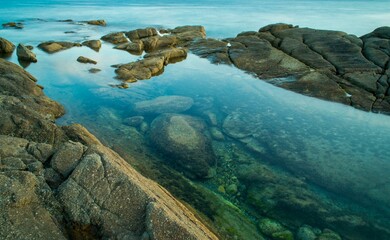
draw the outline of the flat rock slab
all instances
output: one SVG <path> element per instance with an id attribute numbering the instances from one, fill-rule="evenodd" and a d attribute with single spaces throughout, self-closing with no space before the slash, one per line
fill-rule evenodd
<path id="1" fill-rule="evenodd" d="M 66 42 L 58 42 L 50 41 L 48 42 L 44 42 L 38 45 L 38 49 L 39 48 L 48 53 L 53 53 L 64 50 L 69 49 L 73 47 L 81 47 L 82 45 L 78 43 Z"/>
<path id="2" fill-rule="evenodd" d="M 134 111 L 140 114 L 150 114 L 173 113 L 178 113 L 183 112 L 191 108 L 193 104 L 193 99 L 189 97 L 171 95 L 169 96 L 163 96 L 150 100 L 143 101 L 135 103 L 134 107 Z"/>
<path id="3" fill-rule="evenodd" d="M 86 57 L 81 56 L 80 55 L 77 59 L 78 62 L 82 63 L 97 64 L 97 63 L 96 61 Z"/>

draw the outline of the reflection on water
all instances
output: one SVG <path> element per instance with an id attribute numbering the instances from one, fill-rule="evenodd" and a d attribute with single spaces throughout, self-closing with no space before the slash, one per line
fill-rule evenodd
<path id="1" fill-rule="evenodd" d="M 249 239 L 260 233 L 274 239 L 289 239 L 307 234 L 330 239 L 338 239 L 335 234 L 324 229 L 329 228 L 349 239 L 387 239 L 390 235 L 390 176 L 390 157 L 387 152 L 390 135 L 390 123 L 388 116 L 363 112 L 346 106 L 299 95 L 267 84 L 229 66 L 217 66 L 190 54 L 185 61 L 167 66 L 163 74 L 152 79 L 131 84 L 129 89 L 124 90 L 108 87 L 118 83 L 111 65 L 134 61 L 140 58 L 123 51 L 112 49 L 112 45 L 105 43 L 98 53 L 86 47 L 75 47 L 69 50 L 50 55 L 34 48 L 39 63 L 29 65 L 27 69 L 39 79 L 39 84 L 44 86 L 47 95 L 65 105 L 68 114 L 59 120 L 59 124 L 81 123 L 126 158 L 129 162 L 146 175 L 157 180 L 180 198 L 190 203 L 217 224 L 225 237 Z M 104 34 L 121 28 L 127 30 L 148 24 L 155 26 L 155 20 L 150 16 L 135 16 L 133 25 L 121 23 L 117 19 L 123 15 L 114 16 L 112 11 L 108 11 L 106 17 L 116 20 L 113 25 L 106 28 L 38 20 L 29 20 L 25 22 L 26 30 L 2 30 L 2 36 L 13 41 L 34 45 L 47 40 L 64 40 L 80 42 L 87 39 L 97 39 Z M 188 165 L 172 157 L 201 149 L 205 142 L 212 147 L 213 160 L 205 164 L 190 158 Z M 179 25 L 175 16 L 181 21 L 189 10 L 182 6 L 179 14 L 163 7 L 156 8 L 162 16 L 167 10 L 171 15 L 164 16 L 159 24 L 169 27 Z M 226 200 L 240 208 L 246 215 L 225 214 L 215 205 Z M 196 21 L 190 24 L 204 23 L 211 25 L 213 35 L 227 35 L 236 25 L 221 32 L 215 31 L 221 27 L 209 17 L 202 22 Z M 195 179 L 192 183 L 184 177 L 194 178 L 200 166 L 210 168 L 206 175 L 213 178 Z M 98 65 L 82 64 L 76 61 L 78 56 L 85 56 L 97 61 Z M 102 13 L 102 9 L 97 7 L 82 18 L 91 19 Z M 53 17 L 66 19 L 73 16 L 71 8 Z M 131 6 L 132 10 L 150 11 L 149 7 Z M 35 17 L 35 8 L 23 13 Z M 145 101 L 149 101 L 147 110 L 139 107 Z M 215 192 L 220 196 L 206 195 L 207 189 Z M 100 68 L 101 72 L 89 73 L 90 68 Z M 156 147 L 161 140 L 169 144 Z M 18 62 L 14 55 L 8 57 L 11 61 Z M 255 226 L 250 231 L 245 224 Z M 175 112 L 167 116 L 163 111 Z M 238 13 L 227 9 L 233 16 Z M 70 35 L 64 31 L 76 31 Z M 160 96 L 166 96 L 162 102 Z"/>

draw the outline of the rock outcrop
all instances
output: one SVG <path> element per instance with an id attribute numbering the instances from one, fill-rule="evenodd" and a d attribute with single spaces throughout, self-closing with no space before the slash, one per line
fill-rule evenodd
<path id="1" fill-rule="evenodd" d="M 221 63 L 232 64 L 239 68 L 256 75 L 260 78 L 287 89 L 307 95 L 327 100 L 335 101 L 368 111 L 390 113 L 390 98 L 388 89 L 390 40 L 389 36 L 390 28 L 386 27 L 379 28 L 371 33 L 360 38 L 343 32 L 294 27 L 288 24 L 273 24 L 262 28 L 258 31 L 240 33 L 236 37 L 222 40 L 204 39 L 189 42 L 189 47 L 191 51 L 200 56 L 209 58 L 213 63 Z M 275 78 L 285 78 L 290 77 L 289 81 L 271 81 Z M 294 81 L 290 81 L 293 76 Z"/>
<path id="2" fill-rule="evenodd" d="M 0 239 L 45 239 L 49 238 L 64 239 L 89 239 L 104 238 L 127 239 L 218 239 L 187 208 L 156 183 L 143 177 L 137 172 L 117 154 L 100 143 L 96 138 L 80 125 L 59 127 L 52 122 L 64 113 L 63 109 L 60 105 L 44 96 L 41 88 L 36 85 L 35 78 L 16 65 L 0 59 L 0 99 L 1 103 L 0 132 L 0 185 L 1 191 L 0 205 L 2 210 L 0 214 Z"/>
<path id="3" fill-rule="evenodd" d="M 73 47 L 81 47 L 82 45 L 78 43 L 66 42 L 60 42 L 51 41 L 47 42 L 44 42 L 38 45 L 39 48 L 48 53 L 53 53 L 64 50 L 69 49 Z"/>
<path id="4" fill-rule="evenodd" d="M 4 23 L 2 24 L 3 28 L 12 28 L 19 29 L 23 29 L 24 27 L 23 23 L 19 22 L 7 22 L 9 23 Z"/>
<path id="5" fill-rule="evenodd" d="M 29 62 L 37 62 L 37 60 L 36 56 L 32 51 L 22 44 L 19 44 L 17 48 L 17 55 L 19 60 Z"/>
<path id="6" fill-rule="evenodd" d="M 187 115 L 171 114 L 162 114 L 153 121 L 151 125 L 151 139 L 161 151 L 167 154 L 167 155 L 174 165 L 178 164 L 187 172 L 190 177 L 194 177 L 205 178 L 213 176 L 213 172 L 212 167 L 215 163 L 215 158 L 211 146 L 211 142 L 209 138 L 204 135 L 205 125 L 201 120 Z"/>

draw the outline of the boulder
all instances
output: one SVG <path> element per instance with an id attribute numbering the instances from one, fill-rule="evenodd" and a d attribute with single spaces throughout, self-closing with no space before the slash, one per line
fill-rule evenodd
<path id="1" fill-rule="evenodd" d="M 144 45 L 142 41 L 132 41 L 134 42 L 129 42 L 118 45 L 113 48 L 117 49 L 124 50 L 136 55 L 141 55 L 144 49 Z"/>
<path id="2" fill-rule="evenodd" d="M 183 48 L 169 48 L 167 49 L 161 50 L 146 54 L 145 54 L 144 58 L 158 58 L 163 57 L 164 59 L 164 64 L 167 65 L 171 63 L 175 63 L 183 60 L 186 59 L 187 55 L 187 51 Z"/>
<path id="3" fill-rule="evenodd" d="M 154 76 L 158 75 L 163 72 L 164 66 L 164 61 L 165 61 L 164 57 L 158 57 L 154 58 L 150 58 L 144 59 L 134 62 L 122 65 L 119 66 L 115 71 L 117 78 L 126 82 L 134 82 L 138 80 L 150 79 L 153 75 Z"/>
<path id="4" fill-rule="evenodd" d="M 170 30 L 171 34 L 176 36 L 180 43 L 184 43 L 195 40 L 196 39 L 201 39 L 206 37 L 206 32 L 204 27 L 202 26 L 180 26 Z"/>
<path id="5" fill-rule="evenodd" d="M 111 33 L 103 36 L 101 39 L 107 42 L 109 42 L 113 44 L 117 44 L 124 43 L 128 42 L 128 40 L 123 33 L 124 32 L 114 32 L 116 33 Z"/>
<path id="6" fill-rule="evenodd" d="M 37 59 L 35 54 L 25 46 L 23 44 L 19 44 L 17 48 L 17 55 L 19 60 L 29 62 L 37 62 Z"/>
<path id="7" fill-rule="evenodd" d="M 193 99 L 189 97 L 180 96 L 172 95 L 167 96 L 161 96 L 151 100 L 140 101 L 135 103 L 134 107 L 134 111 L 140 114 L 151 114 L 172 113 L 178 113 L 183 112 L 191 108 L 193 104 Z"/>
<path id="8" fill-rule="evenodd" d="M 190 177 L 201 178 L 213 177 L 213 172 L 212 168 L 215 163 L 215 158 L 211 146 L 211 142 L 209 138 L 204 135 L 205 125 L 201 120 L 187 115 L 169 114 L 162 114 L 152 122 L 150 132 L 151 139 L 158 149 L 165 153 L 173 166 L 180 166 Z"/>
<path id="9" fill-rule="evenodd" d="M 82 45 L 85 46 L 86 46 L 96 51 L 99 51 L 101 47 L 101 41 L 99 40 L 90 40 L 82 42 Z"/>
<path id="10" fill-rule="evenodd" d="M 13 44 L 9 41 L 5 39 L 0 37 L 0 53 L 3 53 L 8 54 L 13 52 L 15 48 L 15 45 Z"/>
<path id="11" fill-rule="evenodd" d="M 130 31 L 129 31 L 124 34 L 133 42 L 137 40 L 138 40 L 149 37 L 156 36 L 158 35 L 157 30 L 154 28 L 146 28 L 144 29 L 137 29 Z"/>
<path id="12" fill-rule="evenodd" d="M 165 36 L 155 36 L 141 39 L 142 43 L 143 41 L 144 50 L 147 52 L 152 52 L 157 50 L 166 48 L 174 46 L 178 43 L 177 37 L 172 35 L 169 35 Z"/>
<path id="13" fill-rule="evenodd" d="M 44 42 L 38 45 L 39 48 L 48 53 L 53 53 L 64 50 L 74 47 L 81 47 L 82 45 L 78 43 L 66 42 L 58 42 L 50 41 L 48 42 Z"/>
<path id="14" fill-rule="evenodd" d="M 97 64 L 97 63 L 96 61 L 86 57 L 81 56 L 80 55 L 77 59 L 78 62 L 82 63 Z"/>

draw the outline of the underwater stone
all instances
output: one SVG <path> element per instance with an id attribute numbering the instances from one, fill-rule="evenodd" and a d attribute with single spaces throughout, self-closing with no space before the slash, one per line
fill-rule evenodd
<path id="1" fill-rule="evenodd" d="M 301 227 L 300 227 L 297 234 L 297 240 L 314 240 L 318 237 L 317 236 L 314 229 L 312 227 L 305 225 Z"/>
<path id="2" fill-rule="evenodd" d="M 191 108 L 193 104 L 193 98 L 181 96 L 171 95 L 169 96 L 163 96 L 150 100 L 143 101 L 135 103 L 134 111 L 143 114 L 151 114 L 172 113 L 178 113 L 183 112 Z"/>
<path id="3" fill-rule="evenodd" d="M 224 135 L 223 134 L 219 129 L 215 127 L 211 127 L 210 129 L 210 133 L 212 137 L 216 140 L 217 140 L 221 141 L 225 139 Z"/>
<path id="4" fill-rule="evenodd" d="M 163 152 L 167 155 L 174 165 L 178 165 L 182 168 L 192 177 L 206 178 L 211 177 L 213 172 L 211 166 L 213 166 L 215 162 L 214 154 L 211 147 L 210 139 L 203 134 L 206 125 L 201 120 L 191 116 L 175 114 L 162 114 L 153 121 L 151 125 L 150 135 L 153 143 Z"/>
<path id="5" fill-rule="evenodd" d="M 278 233 L 282 233 L 286 231 L 286 228 L 278 222 L 277 222 L 274 220 L 266 218 L 260 220 L 259 225 L 261 232 L 268 236 L 273 237 Z M 277 239 L 281 239 L 283 238 L 279 238 Z M 283 235 L 285 234 L 280 234 Z"/>
<path id="6" fill-rule="evenodd" d="M 135 116 L 127 118 L 124 121 L 125 124 L 129 126 L 136 127 L 141 125 L 144 119 L 144 117 L 142 116 Z"/>
<path id="7" fill-rule="evenodd" d="M 238 188 L 236 184 L 231 184 L 226 188 L 226 192 L 231 195 L 233 195 L 237 193 L 238 192 Z"/>

